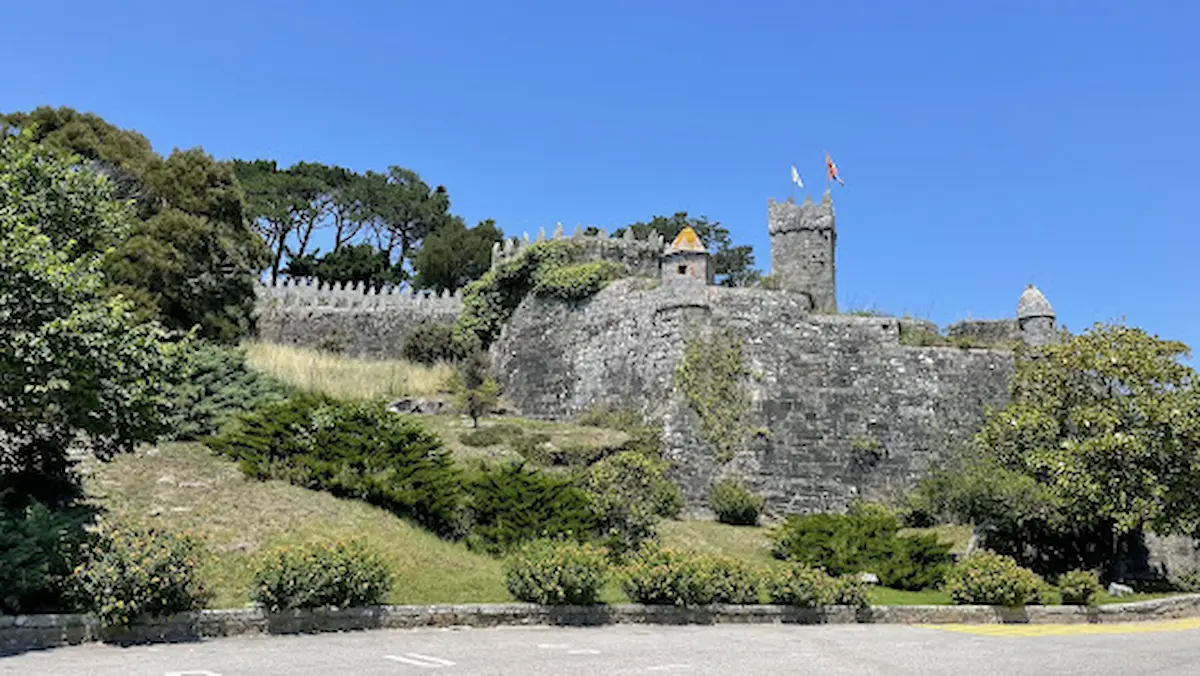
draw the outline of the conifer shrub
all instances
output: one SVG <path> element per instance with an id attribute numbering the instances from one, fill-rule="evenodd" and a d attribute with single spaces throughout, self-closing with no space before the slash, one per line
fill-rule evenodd
<path id="1" fill-rule="evenodd" d="M 248 366 L 245 350 L 197 340 L 183 353 L 182 368 L 168 388 L 168 396 L 171 406 L 167 424 L 169 437 L 181 440 L 197 439 L 215 433 L 221 425 L 238 413 L 252 410 L 265 404 L 279 402 L 287 397 L 290 388 Z"/>
<path id="2" fill-rule="evenodd" d="M 1057 583 L 1062 599 L 1062 603 L 1066 605 L 1081 605 L 1086 606 L 1093 605 L 1102 590 L 1097 574 L 1093 571 L 1079 570 L 1072 570 L 1060 576 Z"/>
<path id="3" fill-rule="evenodd" d="M 608 566 L 604 552 L 589 544 L 581 544 L 573 541 L 540 539 L 524 544 L 505 560 L 505 576 L 507 589 L 517 600 L 547 605 L 588 605 L 597 603 L 601 589 L 608 575 Z"/>
<path id="4" fill-rule="evenodd" d="M 22 506 L 0 506 L 0 614 L 12 615 L 39 612 L 63 612 L 71 610 L 68 582 L 86 539 L 84 527 L 92 515 L 90 511 L 82 508 L 52 509 L 39 501 Z"/>
<path id="5" fill-rule="evenodd" d="M 627 563 L 621 577 L 621 586 L 627 596 L 635 602 L 650 605 L 698 606 L 718 603 L 733 604 L 752 604 L 758 602 L 761 583 L 760 573 L 743 562 L 732 557 L 705 555 L 650 545 L 644 548 Z"/>
<path id="6" fill-rule="evenodd" d="M 764 503 L 763 498 L 752 493 L 746 488 L 740 480 L 732 477 L 726 477 L 714 483 L 711 490 L 709 503 L 720 522 L 733 525 L 757 525 Z"/>
<path id="7" fill-rule="evenodd" d="M 526 542 L 542 538 L 560 538 L 583 542 L 591 538 L 596 528 L 596 521 L 589 507 L 588 499 L 571 478 L 537 471 L 521 463 L 507 463 L 498 467 L 485 467 L 467 483 L 471 522 L 467 545 L 473 549 L 500 555 Z"/>
<path id="8" fill-rule="evenodd" d="M 383 603 L 392 586 L 392 576 L 386 564 L 377 554 L 356 541 L 348 542 L 326 542 L 276 548 L 262 559 L 255 572 L 250 593 L 252 600 L 271 612 L 294 609 L 330 607 L 342 608 L 377 605 Z"/>
<path id="9" fill-rule="evenodd" d="M 200 579 L 197 566 L 201 551 L 199 543 L 187 534 L 180 535 L 156 529 L 114 529 L 100 535 L 86 550 L 84 561 L 73 572 L 72 585 L 82 607 L 96 615 L 104 627 L 125 626 L 139 619 L 165 616 L 203 608 L 212 596 Z"/>
<path id="10" fill-rule="evenodd" d="M 958 563 L 946 575 L 944 587 L 956 604 L 993 605 L 1015 607 L 1038 603 L 1046 583 L 1035 573 L 1019 566 L 1013 558 L 987 551 L 975 552 Z"/>
<path id="11" fill-rule="evenodd" d="M 772 532 L 772 551 L 776 558 L 796 562 L 823 569 L 832 575 L 854 574 L 868 572 L 876 574 L 884 586 L 900 589 L 916 590 L 934 587 L 942 581 L 950 565 L 949 544 L 939 542 L 936 535 L 901 536 L 899 520 L 891 513 L 883 510 L 860 508 L 851 514 L 816 514 L 790 517 Z"/>
<path id="12" fill-rule="evenodd" d="M 405 360 L 430 365 L 440 362 L 453 362 L 463 357 L 461 343 L 455 339 L 454 325 L 432 322 L 421 322 L 406 334 L 402 347 L 402 355 Z"/>
<path id="13" fill-rule="evenodd" d="M 499 430 L 489 427 L 485 427 L 463 432 L 458 434 L 458 441 L 464 445 L 472 447 L 485 447 L 499 445 L 505 441 L 505 437 Z"/>
<path id="14" fill-rule="evenodd" d="M 387 411 L 383 404 L 338 402 L 322 396 L 303 394 L 241 416 L 218 436 L 205 443 L 217 452 L 238 460 L 244 473 L 258 479 L 282 479 L 307 488 L 328 491 L 338 496 L 361 499 L 413 520 L 444 536 L 462 535 L 462 479 L 454 463 L 437 438 L 413 418 Z"/>

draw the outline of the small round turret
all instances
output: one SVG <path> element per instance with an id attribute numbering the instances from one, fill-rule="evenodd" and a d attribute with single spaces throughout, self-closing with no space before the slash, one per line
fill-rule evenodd
<path id="1" fill-rule="evenodd" d="M 1028 344 L 1034 346 L 1046 345 L 1057 341 L 1056 315 L 1050 303 L 1043 293 L 1031 283 L 1022 293 L 1017 304 L 1017 321 L 1024 340 Z"/>

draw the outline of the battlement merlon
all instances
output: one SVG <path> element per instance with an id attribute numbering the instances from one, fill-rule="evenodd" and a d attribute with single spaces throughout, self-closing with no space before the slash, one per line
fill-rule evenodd
<path id="1" fill-rule="evenodd" d="M 660 233 L 651 233 L 645 238 L 640 239 L 628 227 L 621 236 L 611 238 L 603 228 L 597 234 L 586 234 L 582 226 L 577 226 L 573 234 L 566 236 L 560 223 L 548 239 L 544 229 L 540 230 L 536 239 L 531 241 L 528 234 L 520 238 L 512 237 L 493 244 L 491 260 L 493 267 L 516 258 L 529 246 L 546 241 L 572 241 L 582 246 L 585 260 L 609 260 L 628 264 L 633 274 L 657 275 L 657 263 L 664 252 L 665 240 Z"/>
<path id="2" fill-rule="evenodd" d="M 459 291 L 437 293 L 425 290 L 418 290 L 406 285 L 375 287 L 358 282 L 328 284 L 312 278 L 284 278 L 273 284 L 260 282 L 255 285 L 255 293 L 260 306 L 273 304 L 278 307 L 328 308 L 333 309 L 392 310 L 406 308 L 449 311 L 456 312 L 461 307 L 462 299 Z"/>
<path id="3" fill-rule="evenodd" d="M 835 216 L 833 203 L 830 195 L 827 191 L 820 202 L 813 202 L 810 197 L 805 197 L 801 204 L 796 204 L 792 197 L 782 202 L 777 202 L 773 199 L 768 199 L 768 232 L 772 235 L 779 233 L 807 230 L 834 230 Z"/>

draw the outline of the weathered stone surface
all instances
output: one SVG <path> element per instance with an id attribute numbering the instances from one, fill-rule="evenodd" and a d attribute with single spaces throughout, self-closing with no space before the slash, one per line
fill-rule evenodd
<path id="1" fill-rule="evenodd" d="M 367 291 L 356 286 L 338 288 L 320 287 L 310 280 L 287 280 L 275 288 L 262 285 L 257 288 L 256 318 L 259 338 L 268 343 L 327 349 L 355 357 L 392 358 L 401 356 L 404 339 L 420 323 L 453 324 L 461 310 L 461 297 L 450 295 L 413 294 L 412 290 L 388 289 Z"/>
<path id="2" fill-rule="evenodd" d="M 839 606 L 807 609 L 768 605 L 718 605 L 687 608 L 630 604 L 556 607 L 520 603 L 417 606 L 384 606 L 342 609 L 299 610 L 270 614 L 259 609 L 207 610 L 137 623 L 123 630 L 103 629 L 92 615 L 0 616 L 0 654 L 96 641 L 123 643 L 174 641 L 251 634 L 278 634 L 452 626 L 484 627 L 525 625 L 684 624 L 753 623 L 822 624 L 845 623 L 937 624 L 942 623 L 1039 623 L 1072 624 L 1147 621 L 1200 616 L 1200 596 L 1194 594 L 1134 603 L 1108 605 L 1095 608 L 1068 606 L 1029 606 L 1021 609 L 984 606 L 881 606 L 861 609 Z"/>
<path id="3" fill-rule="evenodd" d="M 985 406 L 1003 404 L 1013 363 L 1011 354 L 1003 351 L 900 345 L 898 319 L 811 314 L 798 294 L 746 289 L 671 286 L 639 291 L 635 280 L 621 280 L 580 305 L 529 298 L 515 314 L 494 350 L 507 396 L 525 413 L 564 419 L 599 403 L 631 407 L 664 422 L 665 446 L 692 512 L 703 511 L 712 479 L 731 469 L 745 476 L 749 487 L 766 497 L 768 508 L 779 513 L 839 509 L 858 495 L 882 495 L 907 487 L 924 472 L 932 458 L 966 439 L 981 424 Z M 725 465 L 698 436 L 699 421 L 674 386 L 673 373 L 688 338 L 727 327 L 743 338 L 746 363 L 756 376 L 747 383 L 753 397 L 756 434 L 746 450 Z M 883 458 L 866 470 L 855 464 L 855 439 L 871 439 L 879 445 Z"/>

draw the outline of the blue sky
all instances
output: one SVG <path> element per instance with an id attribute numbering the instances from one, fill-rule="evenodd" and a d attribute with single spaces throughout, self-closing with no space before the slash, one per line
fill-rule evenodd
<path id="1" fill-rule="evenodd" d="M 769 266 L 766 200 L 790 195 L 789 164 L 797 163 L 814 198 L 824 189 L 823 152 L 831 151 L 847 184 L 834 193 L 838 219 L 838 294 L 842 308 L 871 307 L 926 316 L 944 325 L 959 318 L 1010 317 L 1026 283 L 1040 286 L 1070 329 L 1117 318 L 1200 348 L 1200 238 L 1195 197 L 1200 196 L 1200 2 L 1098 0 L 734 2 L 627 0 L 600 2 L 351 1 L 331 2 L 39 2 L 0 6 L 0 37 L 10 58 L 0 82 L 0 111 L 25 110 L 40 104 L 72 106 L 144 133 L 160 152 L 200 145 L 216 156 L 318 161 L 363 170 L 403 165 L 449 190 L 455 211 L 472 222 L 491 217 L 510 235 L 561 222 L 614 227 L 683 209 L 724 223 Z"/>

